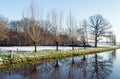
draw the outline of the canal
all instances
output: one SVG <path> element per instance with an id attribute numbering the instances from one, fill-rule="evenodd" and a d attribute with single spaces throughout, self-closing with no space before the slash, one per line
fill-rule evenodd
<path id="1" fill-rule="evenodd" d="M 58 60 L 51 62 L 46 62 L 42 63 L 27 67 L 23 68 L 21 68 L 13 70 L 0 71 L 0 79 L 120 79 L 120 50 L 116 50 L 112 51 L 106 52 L 101 53 L 88 55 L 82 56 L 77 57 L 67 58 L 63 60 Z"/>

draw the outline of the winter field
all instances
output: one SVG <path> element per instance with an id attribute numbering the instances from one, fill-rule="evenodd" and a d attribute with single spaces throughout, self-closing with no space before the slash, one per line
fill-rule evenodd
<path id="1" fill-rule="evenodd" d="M 0 47 L 0 51 L 3 52 L 7 52 L 11 51 L 16 52 L 30 52 L 34 51 L 34 46 L 12 46 L 8 47 Z M 37 51 L 51 50 L 55 50 L 56 48 L 56 46 L 37 46 Z M 69 50 L 73 49 L 71 48 L 73 47 L 63 46 L 59 46 L 59 50 L 65 50 L 63 51 Z M 81 47 L 75 47 L 75 49 L 76 49 Z"/>
<path id="2" fill-rule="evenodd" d="M 34 46 L 4 46 L 2 47 L 1 45 L 0 50 L 0 52 L 11 52 L 9 51 L 18 52 L 33 52 L 34 50 Z M 56 50 L 56 46 L 37 46 L 37 51 L 51 50 Z M 68 50 L 72 50 L 72 47 L 68 46 L 59 46 L 59 50 L 67 51 Z M 112 46 L 112 44 L 104 43 L 106 42 L 100 43 L 98 41 L 98 46 Z M 89 45 L 94 46 L 94 43 L 89 43 Z M 82 47 L 73 47 L 76 49 L 80 48 Z M 115 43 L 118 45 L 120 45 L 120 42 Z"/>

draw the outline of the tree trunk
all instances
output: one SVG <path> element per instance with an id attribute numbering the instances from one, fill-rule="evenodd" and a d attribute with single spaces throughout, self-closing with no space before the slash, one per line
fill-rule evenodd
<path id="1" fill-rule="evenodd" d="M 58 42 L 56 40 L 56 51 L 58 51 Z"/>
<path id="2" fill-rule="evenodd" d="M 84 50 L 86 47 L 86 42 L 84 42 Z"/>
<path id="3" fill-rule="evenodd" d="M 72 50 L 74 50 L 74 41 L 72 41 Z"/>
<path id="4" fill-rule="evenodd" d="M 37 52 L 37 44 L 38 43 L 34 42 L 35 52 Z"/>
<path id="5" fill-rule="evenodd" d="M 95 36 L 95 47 L 97 47 L 97 36 Z"/>
<path id="6" fill-rule="evenodd" d="M 116 42 L 115 40 L 113 45 L 116 46 Z"/>

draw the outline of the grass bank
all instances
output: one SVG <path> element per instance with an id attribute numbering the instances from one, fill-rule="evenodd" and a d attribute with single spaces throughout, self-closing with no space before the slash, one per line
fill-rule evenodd
<path id="1" fill-rule="evenodd" d="M 103 52 L 108 51 L 115 50 L 120 48 L 120 46 L 114 46 L 110 47 L 103 47 L 91 48 L 87 48 L 83 49 L 85 48 L 80 48 L 75 50 L 63 51 L 62 50 L 56 51 L 52 50 L 54 51 L 45 51 L 35 52 L 37 53 L 33 52 L 20 53 L 18 52 L 19 53 L 14 53 L 13 56 L 13 58 L 10 58 L 10 54 L 0 54 L 0 69 L 11 69 L 18 68 L 34 64 L 39 63 L 41 63 L 47 61 L 51 61 L 61 59 L 68 57 L 70 57 L 84 55 L 90 54 Z"/>

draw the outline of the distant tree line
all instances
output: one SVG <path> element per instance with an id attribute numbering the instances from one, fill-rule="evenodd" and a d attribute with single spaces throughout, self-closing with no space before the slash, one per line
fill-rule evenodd
<path id="1" fill-rule="evenodd" d="M 93 46 L 97 47 L 97 42 L 99 41 L 99 37 L 104 36 L 110 39 L 114 44 L 115 46 L 116 39 L 115 35 L 109 30 L 111 27 L 110 23 L 101 15 L 97 14 L 93 16 L 89 17 L 89 20 L 84 20 L 80 22 L 80 21 L 78 22 L 72 14 L 70 12 L 66 20 L 65 19 L 62 12 L 56 12 L 58 11 L 54 9 L 52 10 L 47 14 L 46 15 L 46 19 L 44 15 L 44 18 L 43 15 L 42 11 L 40 11 L 32 4 L 30 7 L 29 11 L 23 14 L 23 18 L 21 20 L 15 21 L 11 21 L 9 22 L 5 17 L 1 16 L 0 17 L 0 46 L 25 46 L 34 45 L 35 47 L 35 52 L 37 51 L 36 46 L 41 45 L 41 46 L 46 45 L 56 45 L 56 50 L 58 50 L 58 46 L 62 45 L 68 45 L 72 46 L 73 51 L 74 50 L 74 46 L 79 45 L 85 46 L 84 47 L 84 48 L 89 45 L 88 42 L 89 39 L 93 39 L 95 43 L 95 45 Z"/>

